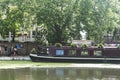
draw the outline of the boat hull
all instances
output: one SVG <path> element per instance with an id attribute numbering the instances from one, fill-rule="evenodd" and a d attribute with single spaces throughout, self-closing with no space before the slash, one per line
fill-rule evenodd
<path id="1" fill-rule="evenodd" d="M 40 55 L 42 56 L 35 54 L 30 54 L 30 57 L 33 62 L 68 62 L 81 63 L 120 63 L 120 58 L 116 58 L 112 57 L 114 58 L 108 57 L 66 57 L 60 56 L 62 57 L 58 56 L 60 57 L 48 56 L 44 56 Z"/>

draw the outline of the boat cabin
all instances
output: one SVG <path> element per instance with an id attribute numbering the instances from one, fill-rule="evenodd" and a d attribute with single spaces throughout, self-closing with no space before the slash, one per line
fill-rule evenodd
<path id="1" fill-rule="evenodd" d="M 56 57 L 60 56 L 58 57 L 120 57 L 120 49 L 116 47 L 111 47 L 113 46 L 109 47 L 111 46 L 107 47 L 107 46 L 103 48 L 91 47 L 85 48 L 79 47 L 73 48 L 69 46 L 60 47 L 56 47 L 52 46 L 53 47 L 48 47 L 44 48 L 46 47 L 41 48 L 41 52 L 39 51 L 38 55 L 47 55 Z"/>

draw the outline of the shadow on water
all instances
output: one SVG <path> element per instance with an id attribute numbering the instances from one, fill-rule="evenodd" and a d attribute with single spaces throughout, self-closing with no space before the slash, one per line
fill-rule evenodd
<path id="1" fill-rule="evenodd" d="M 120 80 L 120 70 L 118 69 L 102 69 L 86 68 L 24 68 L 20 69 L 0 69 L 0 80 Z"/>

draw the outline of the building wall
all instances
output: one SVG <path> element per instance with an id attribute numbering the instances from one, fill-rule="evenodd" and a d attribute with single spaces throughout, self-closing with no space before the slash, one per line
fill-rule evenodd
<path id="1" fill-rule="evenodd" d="M 37 48 L 38 44 L 36 43 L 30 42 L 18 43 L 20 42 L 16 43 L 18 42 L 11 43 L 7 42 L 0 42 L 0 56 L 10 56 L 11 53 L 13 48 L 14 47 L 19 44 L 20 44 L 21 47 L 19 48 L 17 48 L 17 55 L 23 55 L 21 56 L 28 55 L 29 55 L 30 51 L 34 48 L 38 49 Z"/>

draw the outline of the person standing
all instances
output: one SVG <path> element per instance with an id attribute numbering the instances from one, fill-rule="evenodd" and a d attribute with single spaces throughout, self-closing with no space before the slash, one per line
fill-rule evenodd
<path id="1" fill-rule="evenodd" d="M 17 54 L 17 49 L 16 45 L 13 49 L 13 55 L 16 56 Z"/>

